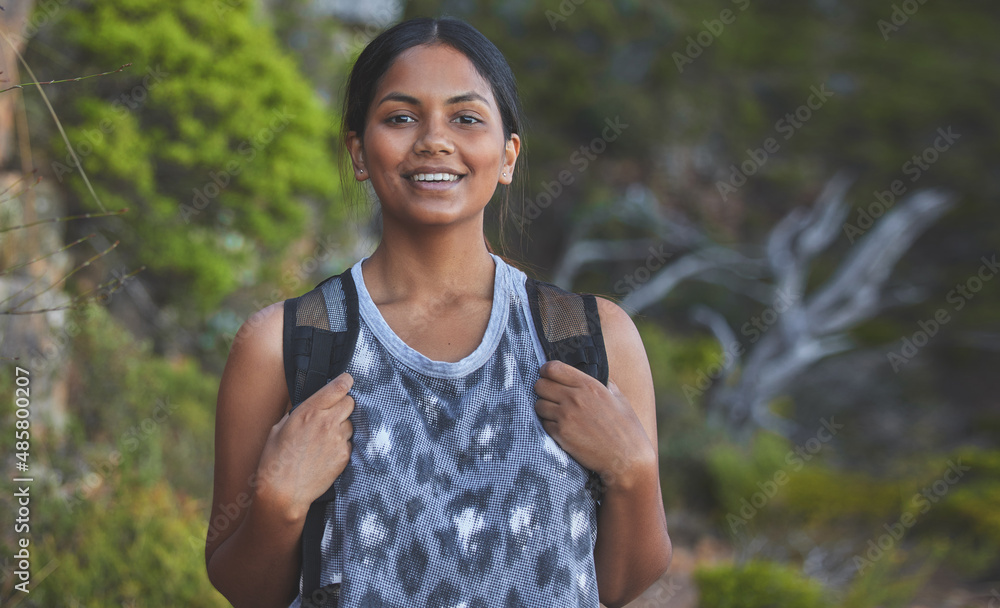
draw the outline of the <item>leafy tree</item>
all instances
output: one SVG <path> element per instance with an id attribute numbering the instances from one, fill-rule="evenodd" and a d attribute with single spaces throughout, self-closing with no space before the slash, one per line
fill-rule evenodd
<path id="1" fill-rule="evenodd" d="M 91 73 L 95 67 L 133 63 L 120 77 L 81 82 L 70 91 L 53 92 L 56 109 L 101 201 L 93 201 L 61 142 L 50 143 L 53 154 L 48 163 L 53 176 L 73 191 L 72 207 L 93 210 L 98 206 L 132 210 L 110 229 L 99 226 L 109 240 L 120 238 L 122 254 L 148 268 L 141 278 L 157 301 L 208 310 L 238 287 L 276 276 L 283 249 L 309 230 L 331 229 L 341 212 L 332 202 L 338 181 L 329 148 L 333 131 L 321 104 L 287 55 L 281 52 L 266 25 L 255 22 L 249 3 L 225 0 L 207 4 L 194 0 L 166 3 L 134 0 L 80 1 L 69 4 L 52 26 L 43 28 L 29 46 L 29 58 L 40 74 Z M 42 140 L 53 141 L 51 133 L 42 132 Z"/>

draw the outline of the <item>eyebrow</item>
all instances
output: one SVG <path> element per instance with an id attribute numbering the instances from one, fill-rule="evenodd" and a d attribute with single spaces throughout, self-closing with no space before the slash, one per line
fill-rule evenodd
<path id="1" fill-rule="evenodd" d="M 454 96 L 446 100 L 445 104 L 450 105 L 472 101 L 479 101 L 489 106 L 489 102 L 481 95 L 472 91 Z M 390 92 L 381 99 L 377 105 L 380 105 L 388 101 L 397 101 L 417 106 L 422 105 L 420 101 L 415 97 L 398 92 Z"/>

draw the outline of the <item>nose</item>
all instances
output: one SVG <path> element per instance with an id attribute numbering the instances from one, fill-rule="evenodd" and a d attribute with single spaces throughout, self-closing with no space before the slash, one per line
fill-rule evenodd
<path id="1" fill-rule="evenodd" d="M 414 144 L 414 151 L 418 154 L 426 155 L 443 154 L 448 154 L 454 152 L 454 144 L 452 140 L 446 123 L 444 119 L 433 118 L 429 118 L 424 121 L 419 133 L 418 137 Z"/>

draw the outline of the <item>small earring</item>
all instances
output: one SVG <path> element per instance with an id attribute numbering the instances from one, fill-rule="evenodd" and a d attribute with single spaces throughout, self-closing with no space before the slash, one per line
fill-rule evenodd
<path id="1" fill-rule="evenodd" d="M 364 173 L 364 171 L 365 170 L 361 169 L 360 168 L 359 173 Z"/>
<path id="2" fill-rule="evenodd" d="M 504 177 L 506 177 L 507 176 L 506 172 L 503 172 L 502 175 Z"/>

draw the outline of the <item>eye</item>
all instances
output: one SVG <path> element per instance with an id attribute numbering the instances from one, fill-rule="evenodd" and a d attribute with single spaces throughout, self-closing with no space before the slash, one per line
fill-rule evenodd
<path id="1" fill-rule="evenodd" d="M 474 116 L 470 115 L 461 115 L 456 119 L 460 124 L 467 125 L 471 125 L 481 123 L 479 122 L 483 122 Z"/>
<path id="2" fill-rule="evenodd" d="M 395 115 L 387 118 L 386 121 L 387 123 L 396 125 L 403 124 L 408 124 L 415 121 L 412 116 L 406 115 Z"/>

